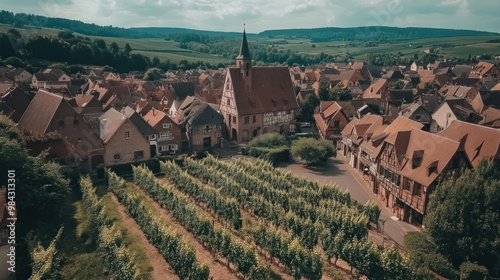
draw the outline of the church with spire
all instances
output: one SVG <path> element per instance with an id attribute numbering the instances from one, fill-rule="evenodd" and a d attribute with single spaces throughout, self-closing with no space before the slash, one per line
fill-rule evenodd
<path id="1" fill-rule="evenodd" d="M 295 117 L 299 107 L 296 100 L 293 85 L 288 67 L 253 67 L 247 39 L 246 31 L 244 29 L 239 54 L 236 58 L 236 67 L 228 67 L 220 107 L 220 111 L 225 120 L 226 137 L 239 143 L 247 142 L 264 133 L 275 132 L 286 134 L 295 130 Z"/>

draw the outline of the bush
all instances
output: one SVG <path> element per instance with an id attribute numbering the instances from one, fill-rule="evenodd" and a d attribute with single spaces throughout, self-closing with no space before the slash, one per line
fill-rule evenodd
<path id="1" fill-rule="evenodd" d="M 460 269 L 460 279 L 463 280 L 483 280 L 487 279 L 488 275 L 488 271 L 486 267 L 476 264 L 469 262 L 465 262 L 461 264 Z"/>
<path id="2" fill-rule="evenodd" d="M 304 160 L 305 160 L 307 165 L 315 164 L 321 162 L 326 162 L 329 157 L 336 156 L 336 150 L 331 142 L 327 140 L 323 139 L 318 140 L 311 138 L 300 138 L 300 139 L 293 141 L 291 149 L 292 155 L 295 157 L 299 157 Z"/>
<path id="3" fill-rule="evenodd" d="M 285 136 L 278 133 L 267 133 L 262 135 L 261 135 L 253 139 L 249 144 L 250 147 L 260 147 L 275 148 L 281 146 L 285 146 L 287 145 L 287 141 Z"/>
<path id="4" fill-rule="evenodd" d="M 115 173 L 119 176 L 127 175 L 131 175 L 133 173 L 132 166 L 138 166 L 143 164 L 150 169 L 153 173 L 157 173 L 161 172 L 160 167 L 160 163 L 158 159 L 156 158 L 152 158 L 152 159 L 130 163 L 113 165 L 107 166 L 107 168 L 111 171 Z M 97 167 L 97 173 L 100 178 L 104 177 L 104 165 Z"/>
<path id="5" fill-rule="evenodd" d="M 248 151 L 251 156 L 254 157 L 259 157 L 265 160 L 267 160 L 273 163 L 275 163 L 281 161 L 288 161 L 290 158 L 290 150 L 288 147 L 284 146 L 281 146 L 272 148 L 262 147 L 250 147 Z"/>

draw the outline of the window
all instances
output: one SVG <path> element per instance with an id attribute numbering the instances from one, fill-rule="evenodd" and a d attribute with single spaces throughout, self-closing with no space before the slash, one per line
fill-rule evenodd
<path id="1" fill-rule="evenodd" d="M 167 150 L 167 145 L 161 145 L 160 147 L 159 145 L 159 150 L 162 151 L 162 152 Z"/>
<path id="2" fill-rule="evenodd" d="M 175 144 L 170 144 L 172 145 L 168 145 L 168 150 L 171 151 L 176 151 L 178 148 L 179 147 Z"/>
<path id="3" fill-rule="evenodd" d="M 130 139 L 130 133 L 131 132 L 127 131 L 125 133 L 125 139 Z"/>
<path id="4" fill-rule="evenodd" d="M 421 119 L 421 115 L 415 115 L 415 119 L 416 121 L 420 121 Z"/>
<path id="5" fill-rule="evenodd" d="M 428 176 L 430 176 L 430 174 L 435 173 L 437 173 L 437 167 L 435 166 L 430 166 L 428 169 Z"/>
<path id="6" fill-rule="evenodd" d="M 412 168 L 414 169 L 420 167 L 420 166 L 422 162 L 422 158 L 413 158 L 412 161 Z"/>
<path id="7" fill-rule="evenodd" d="M 150 142 L 152 140 L 156 140 L 156 134 L 152 134 L 154 135 L 150 135 L 149 138 Z"/>
<path id="8" fill-rule="evenodd" d="M 160 138 L 167 138 L 167 132 L 161 132 L 160 134 Z"/>
<path id="9" fill-rule="evenodd" d="M 193 134 L 199 134 L 199 126 L 195 126 L 194 128 L 193 126 Z"/>
<path id="10" fill-rule="evenodd" d="M 253 115 L 253 123 L 256 123 L 256 115 Z"/>
<path id="11" fill-rule="evenodd" d="M 231 104 L 230 100 L 231 102 L 230 98 L 228 98 L 226 99 L 226 103 L 229 107 Z"/>
<path id="12" fill-rule="evenodd" d="M 233 118 L 232 122 L 235 123 L 236 123 L 236 116 L 233 116 Z"/>
<path id="13" fill-rule="evenodd" d="M 168 132 L 166 136 L 167 139 L 169 140 L 173 139 L 172 133 L 170 132 Z"/>
<path id="14" fill-rule="evenodd" d="M 244 116 L 243 119 L 243 124 L 249 124 L 249 116 Z"/>
<path id="15" fill-rule="evenodd" d="M 163 123 L 163 128 L 165 129 L 173 127 L 172 126 L 172 124 L 168 123 Z"/>
<path id="16" fill-rule="evenodd" d="M 334 121 L 334 127 L 339 127 L 339 121 Z"/>
<path id="17" fill-rule="evenodd" d="M 113 160 L 120 160 L 121 159 L 120 154 L 114 154 L 113 158 L 115 159 Z"/>
<path id="18" fill-rule="evenodd" d="M 137 151 L 135 152 L 134 153 L 134 159 L 142 159 L 144 156 L 144 152 L 142 151 Z"/>
<path id="19" fill-rule="evenodd" d="M 415 182 L 414 187 L 412 195 L 421 195 L 422 191 L 422 185 L 418 184 L 420 183 L 416 183 Z"/>
<path id="20" fill-rule="evenodd" d="M 410 191 L 411 185 L 411 181 L 409 179 L 405 178 L 403 180 L 403 189 L 409 191 Z"/>

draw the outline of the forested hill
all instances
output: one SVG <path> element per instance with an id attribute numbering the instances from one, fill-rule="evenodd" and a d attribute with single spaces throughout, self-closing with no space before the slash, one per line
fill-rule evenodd
<path id="1" fill-rule="evenodd" d="M 338 40 L 348 41 L 378 39 L 404 39 L 460 36 L 477 36 L 498 35 L 498 33 L 480 31 L 409 27 L 410 28 L 382 27 L 378 26 L 376 27 L 356 27 L 346 28 L 332 27 L 305 29 L 292 29 L 270 30 L 264 31 L 258 34 L 247 34 L 251 37 L 255 36 L 268 38 L 273 37 L 296 38 L 310 39 L 315 42 Z M 31 14 L 19 13 L 15 14 L 1 9 L 0 14 L 0 23 L 13 25 L 17 27 L 43 27 L 60 29 L 64 29 L 86 35 L 95 36 L 135 38 L 168 37 L 175 34 L 193 34 L 209 36 L 240 37 L 241 31 L 232 32 L 210 31 L 181 28 L 157 27 L 124 28 L 118 27 L 97 25 L 80 21 L 61 18 L 53 18 Z"/>
<path id="2" fill-rule="evenodd" d="M 3 10 L 0 10 L 0 23 L 13 25 L 17 27 L 30 27 L 39 28 L 44 27 L 48 28 L 63 29 L 82 34 L 92 36 L 116 37 L 133 38 L 138 38 L 153 37 L 153 34 L 145 34 L 138 31 L 134 31 L 127 28 L 108 26 L 102 26 L 91 23 L 87 23 L 80 21 L 61 18 L 54 18 L 30 14 L 20 13 L 15 14 L 11 12 Z"/>
<path id="3" fill-rule="evenodd" d="M 159 27 L 135 27 L 129 29 L 133 31 L 145 34 L 150 34 L 155 36 L 164 37 L 169 37 L 176 34 L 193 34 L 209 36 L 215 36 L 219 37 L 221 36 L 225 37 L 238 38 L 242 37 L 241 32 L 232 32 L 214 31 L 200 30 L 184 28 Z M 257 36 L 257 34 L 253 34 L 247 33 L 248 37 Z"/>
<path id="4" fill-rule="evenodd" d="M 409 27 L 405 28 L 378 26 L 368 26 L 366 27 L 356 27 L 344 28 L 332 27 L 303 29 L 267 30 L 258 34 L 262 37 L 277 37 L 310 39 L 315 42 L 326 41 L 349 41 L 373 39 L 403 39 L 426 38 L 462 36 L 479 36 L 498 35 L 498 33 L 468 30 L 460 30 L 436 28 L 429 28 Z"/>

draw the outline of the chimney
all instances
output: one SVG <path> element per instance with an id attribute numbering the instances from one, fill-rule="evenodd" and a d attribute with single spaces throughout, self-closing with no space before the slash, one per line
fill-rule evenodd
<path id="1" fill-rule="evenodd" d="M 154 107 L 152 108 L 153 114 L 153 116 L 156 116 L 157 113 Z"/>

